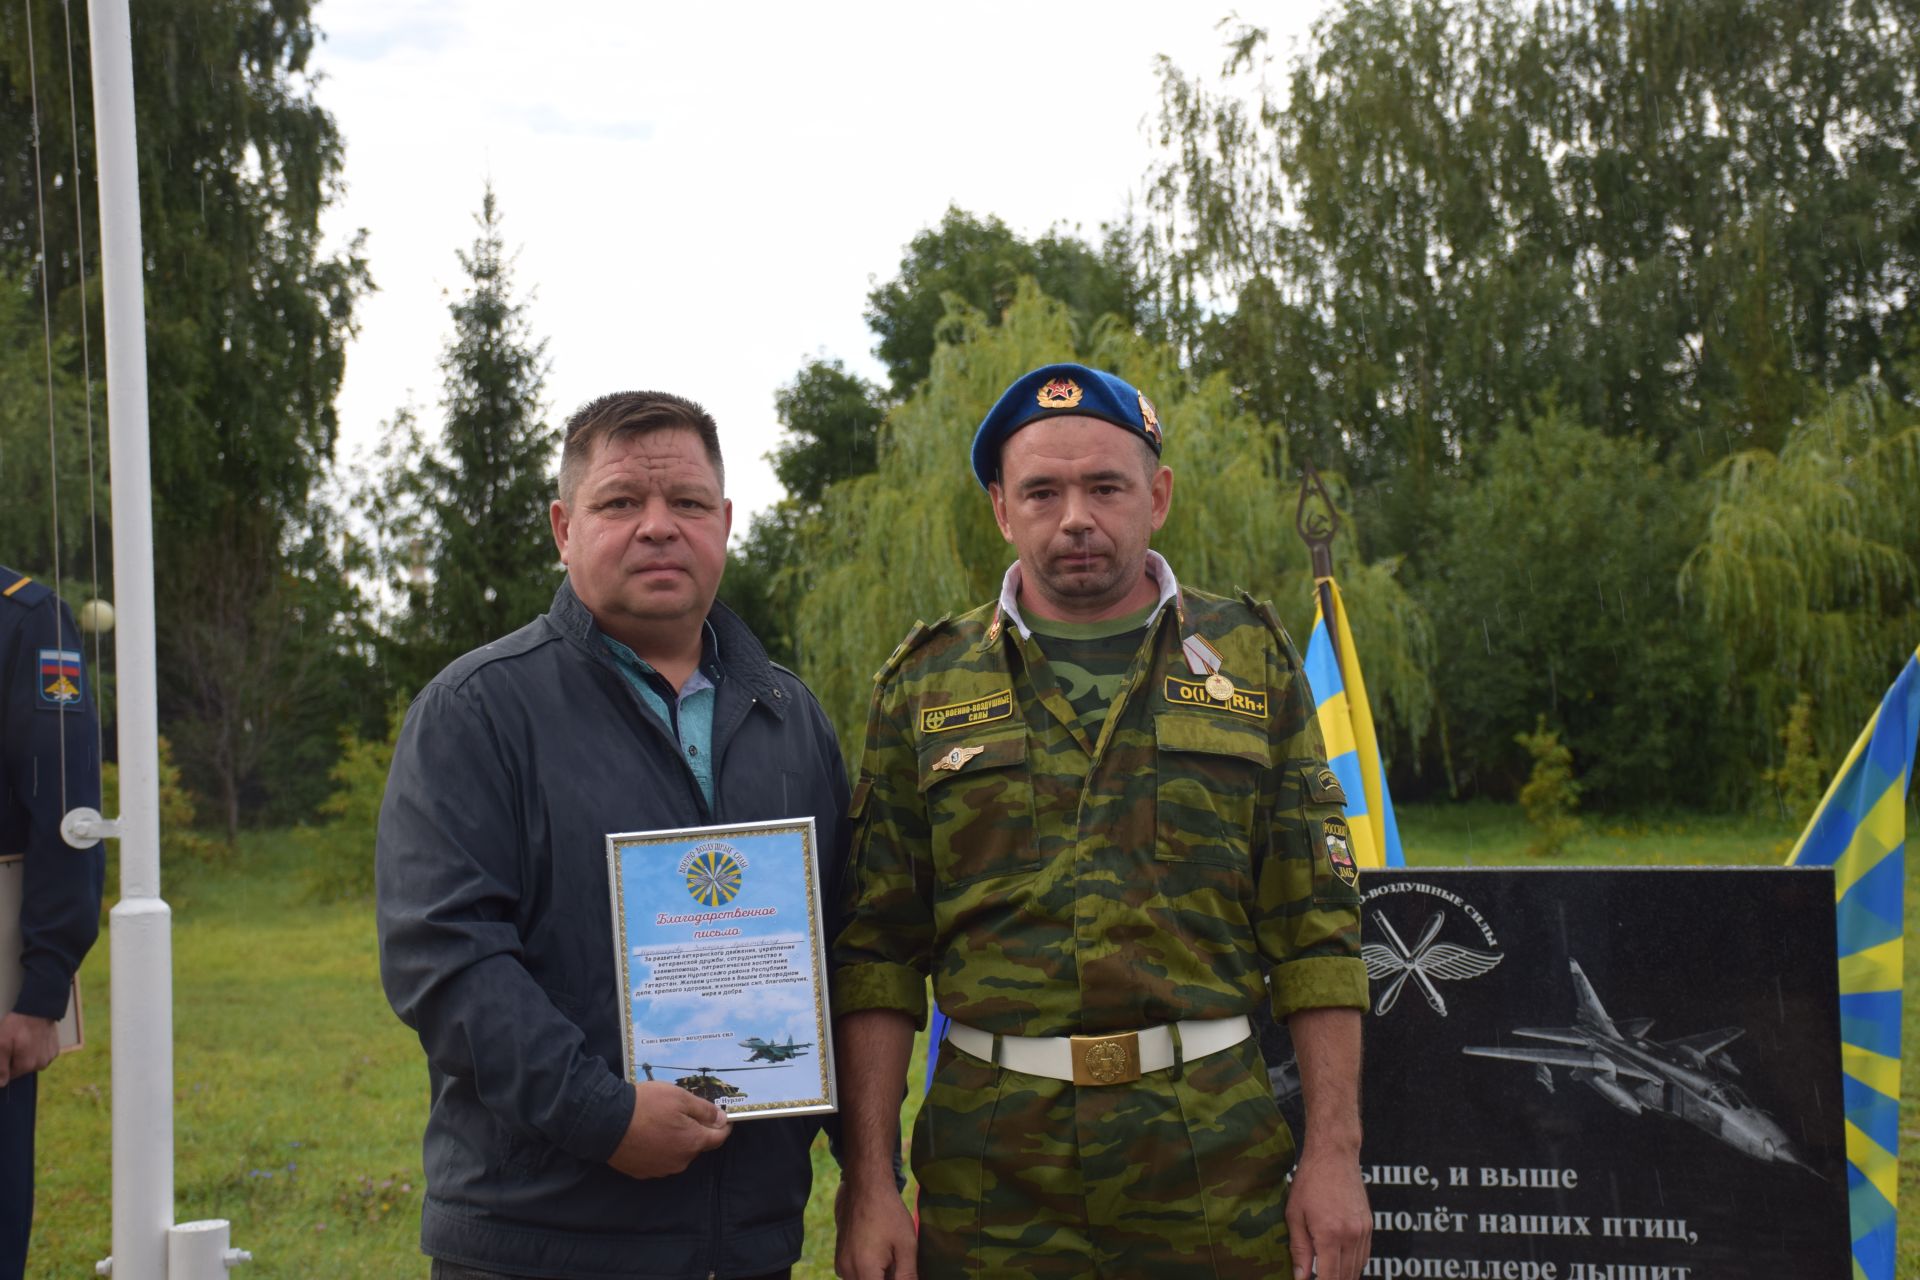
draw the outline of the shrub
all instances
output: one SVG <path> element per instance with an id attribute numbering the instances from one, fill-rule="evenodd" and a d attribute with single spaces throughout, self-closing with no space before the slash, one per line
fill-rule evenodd
<path id="1" fill-rule="evenodd" d="M 225 861 L 231 851 L 223 842 L 209 838 L 196 829 L 197 815 L 194 799 L 181 782 L 180 771 L 173 759 L 172 747 L 165 736 L 157 738 L 159 781 L 160 835 L 163 868 L 181 863 L 210 864 Z M 101 787 L 101 813 L 110 818 L 120 818 L 119 771 L 116 761 L 102 764 Z M 112 899 L 118 882 L 118 840 L 108 841 L 107 896 Z"/>
<path id="2" fill-rule="evenodd" d="M 1783 815 L 1799 827 L 1805 827 L 1823 795 L 1827 770 L 1816 752 L 1812 694 L 1803 691 L 1796 699 L 1780 734 L 1784 748 L 1784 757 L 1777 766 L 1763 772 L 1762 778 L 1774 788 Z"/>
<path id="3" fill-rule="evenodd" d="M 343 732 L 341 755 L 328 773 L 336 788 L 318 808 L 327 820 L 318 826 L 300 828 L 297 837 L 309 852 L 306 874 L 309 895 L 322 899 L 365 898 L 374 888 L 374 848 L 378 819 L 404 708 L 395 707 L 389 719 L 389 731 L 384 739 L 363 739 L 350 730 Z"/>
<path id="4" fill-rule="evenodd" d="M 1552 856 L 1561 852 L 1567 842 L 1580 832 L 1581 824 L 1575 812 L 1581 787 L 1574 777 L 1571 751 L 1561 743 L 1557 731 L 1548 729 L 1543 713 L 1537 718 L 1535 732 L 1515 734 L 1515 741 L 1526 750 L 1533 761 L 1531 773 L 1520 793 L 1520 803 L 1529 823 L 1534 827 L 1537 836 L 1527 851 L 1534 856 Z"/>

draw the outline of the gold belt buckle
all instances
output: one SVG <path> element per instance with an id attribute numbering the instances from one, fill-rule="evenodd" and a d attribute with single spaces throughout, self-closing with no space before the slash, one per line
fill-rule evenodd
<path id="1" fill-rule="evenodd" d="M 1126 1032 L 1109 1035 L 1069 1037 L 1074 1084 L 1079 1085 L 1106 1085 L 1133 1082 L 1142 1076 L 1137 1032 Z"/>

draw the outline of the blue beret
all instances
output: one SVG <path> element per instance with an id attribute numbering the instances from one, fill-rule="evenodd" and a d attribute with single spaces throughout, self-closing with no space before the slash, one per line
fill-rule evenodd
<path id="1" fill-rule="evenodd" d="M 1026 425 L 1044 418 L 1075 415 L 1100 419 L 1142 436 L 1158 457 L 1162 449 L 1161 430 L 1156 411 L 1145 395 L 1115 375 L 1074 363 L 1049 364 L 1025 374 L 1008 387 L 982 421 L 972 444 L 972 467 L 983 489 L 997 477 L 1000 450 L 1007 438 Z"/>

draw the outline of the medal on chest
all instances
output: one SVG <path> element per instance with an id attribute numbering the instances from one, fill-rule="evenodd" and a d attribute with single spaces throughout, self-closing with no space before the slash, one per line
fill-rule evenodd
<path id="1" fill-rule="evenodd" d="M 1182 653 L 1191 674 L 1203 678 L 1203 685 L 1209 697 L 1218 702 L 1228 703 L 1236 691 L 1235 683 L 1222 672 L 1223 658 L 1205 638 L 1197 633 L 1191 633 L 1182 641 Z"/>

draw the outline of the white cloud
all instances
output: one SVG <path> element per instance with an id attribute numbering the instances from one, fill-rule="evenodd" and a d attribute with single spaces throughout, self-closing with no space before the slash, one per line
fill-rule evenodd
<path id="1" fill-rule="evenodd" d="M 1155 54 L 1207 71 L 1219 63 L 1218 10 L 1140 3 L 979 4 L 956 9 L 894 4 L 690 6 L 578 3 L 535 11 L 500 0 L 321 0 L 320 97 L 346 135 L 348 196 L 328 217 L 337 239 L 366 226 L 371 267 L 382 292 L 364 302 L 340 405 L 348 450 L 372 442 L 382 421 L 411 398 L 433 422 L 448 291 L 463 283 L 453 252 L 471 242 L 483 181 L 494 181 L 537 333 L 550 339 L 550 394 L 557 417 L 606 390 L 652 386 L 702 399 L 721 423 L 738 529 L 780 493 L 762 456 L 778 440 L 772 394 L 807 359 L 824 352 L 876 377 L 862 311 L 871 280 L 893 275 L 903 243 L 954 203 L 1033 235 L 1060 221 L 1089 232 L 1124 213 L 1153 154 L 1141 125 L 1156 108 Z M 1279 31 L 1300 32 L 1321 5 L 1297 2 L 1240 10 Z M 963 466 L 968 423 L 956 423 L 955 467 Z"/>

